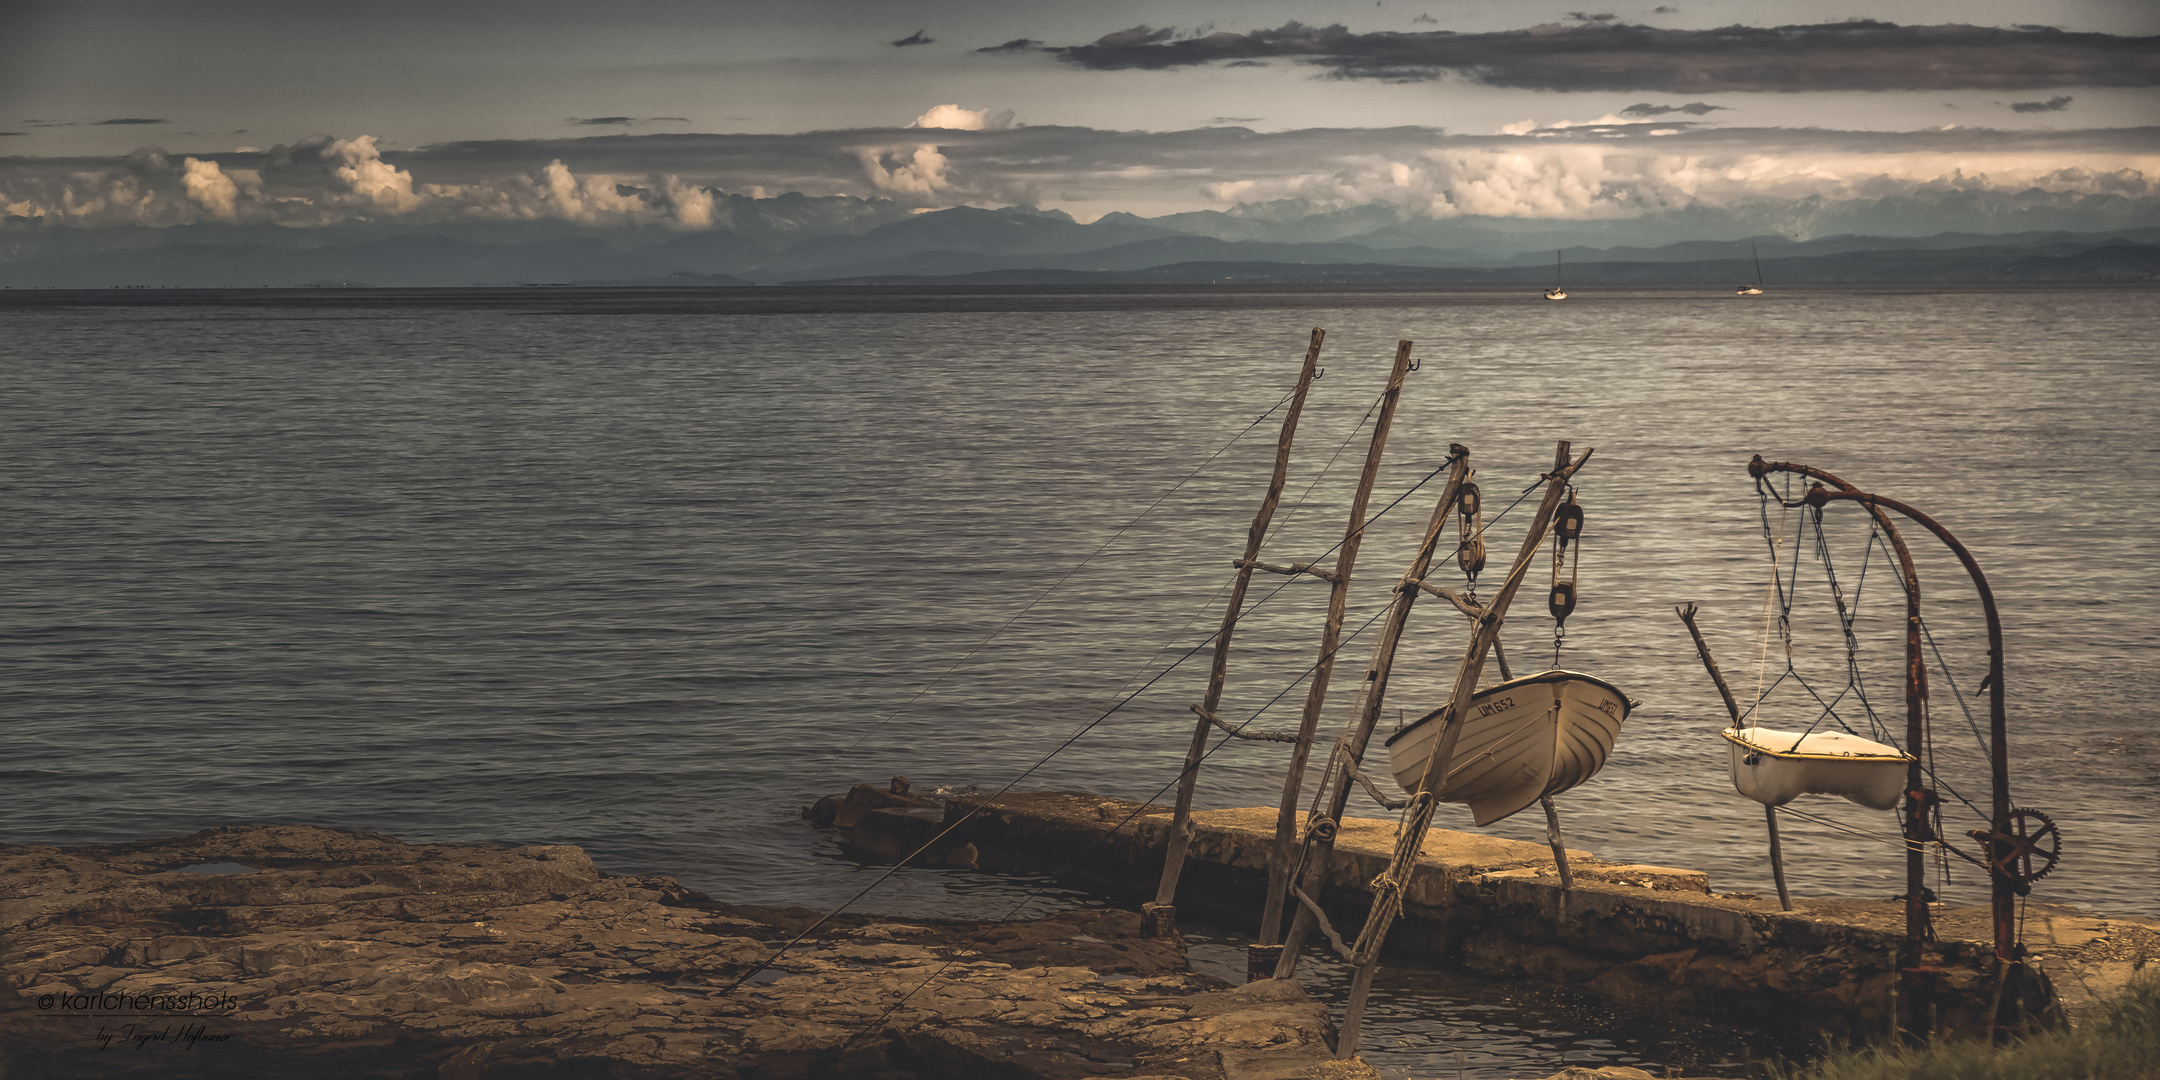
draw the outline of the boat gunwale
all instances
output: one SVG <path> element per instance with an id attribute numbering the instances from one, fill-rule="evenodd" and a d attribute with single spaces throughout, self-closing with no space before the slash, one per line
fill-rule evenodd
<path id="1" fill-rule="evenodd" d="M 1727 728 L 1720 731 L 1721 736 L 1734 744 L 1783 760 L 1814 760 L 1840 762 L 1891 762 L 1908 763 L 1918 760 L 1914 755 L 1901 751 L 1891 754 L 1836 754 L 1806 753 L 1789 750 L 1778 750 L 1748 740 L 1737 735 L 1738 728 Z"/>
<path id="2" fill-rule="evenodd" d="M 1541 683 L 1549 683 L 1579 680 L 1593 683 L 1613 693 L 1621 701 L 1621 711 L 1615 722 L 1623 725 L 1635 703 L 1620 689 L 1602 678 L 1582 672 L 1555 668 L 1506 681 L 1476 692 L 1470 697 L 1473 702 L 1506 689 Z M 1391 747 L 1399 740 L 1411 734 L 1446 711 L 1447 706 L 1441 706 L 1389 736 L 1382 743 L 1383 748 Z"/>

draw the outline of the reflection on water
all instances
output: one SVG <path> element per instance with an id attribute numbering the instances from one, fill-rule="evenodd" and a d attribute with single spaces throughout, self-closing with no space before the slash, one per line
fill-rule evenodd
<path id="1" fill-rule="evenodd" d="M 1570 843 L 1609 859 L 1702 868 L 1720 891 L 1770 892 L 1760 809 L 1731 793 L 1718 704 L 1671 605 L 1695 600 L 1709 641 L 1741 689 L 1774 681 L 1784 657 L 1760 632 L 1766 570 L 1759 509 L 1743 468 L 1751 453 L 1815 464 L 1935 514 L 1979 555 L 2007 620 L 2013 798 L 2060 821 L 2070 854 L 2037 895 L 2121 914 L 2160 914 L 2149 854 L 2160 845 L 2160 743 L 2141 737 L 2160 686 L 2160 594 L 2147 535 L 2160 421 L 2159 292 L 2098 289 L 1782 291 L 1744 304 L 1667 289 L 1556 304 L 1491 292 L 1015 293 L 968 297 L 780 293 L 765 309 L 687 292 L 402 300 L 374 295 L 206 306 L 80 307 L 10 299 L 0 343 L 0 521 L 0 710 L 9 720 L 0 841 L 74 844 L 188 833 L 216 823 L 313 823 L 429 840 L 577 843 L 613 873 L 670 873 L 722 899 L 832 907 L 872 880 L 797 817 L 814 798 L 903 772 L 920 782 L 1159 797 L 1175 778 L 1206 676 L 1204 641 L 1274 456 L 1274 418 L 1313 325 L 1331 332 L 1268 558 L 1322 557 L 1340 537 L 1370 407 L 1399 337 L 1419 342 L 1374 505 L 1383 507 L 1468 443 L 1493 517 L 1548 468 L 1555 438 L 1598 450 L 1584 474 L 1581 598 L 1559 658 L 1642 699 L 1603 774 L 1559 800 Z M 1312 582 L 1268 583 L 1241 628 L 1222 714 L 1266 729 L 1293 725 L 1326 601 Z M 1929 626 L 1950 667 L 1936 687 L 1934 757 L 1945 788 L 1985 805 L 1985 769 L 1950 685 L 1975 701 L 1986 648 L 1970 586 L 1945 551 L 1916 543 Z M 1888 896 L 1903 889 L 1893 816 L 1817 797 L 1784 830 L 1793 888 L 1802 895 Z M 1880 576 L 1858 583 L 1866 522 L 1832 513 L 1837 564 L 1862 605 L 1860 666 L 1883 714 L 1901 729 L 1895 598 Z M 1445 693 L 1464 640 L 1460 617 L 1424 604 L 1412 622 L 1388 704 L 1413 717 Z M 895 915 L 994 914 L 1020 897 L 1014 881 L 911 870 L 860 903 Z M 1424 489 L 1368 529 L 1347 627 L 1368 626 L 1431 513 Z M 1237 744 L 1208 759 L 1200 806 L 1276 805 L 1281 748 Z M 1795 611 L 1796 665 L 1842 686 L 1845 646 L 1824 589 Z M 1521 666 L 1553 657 L 1551 625 L 1531 592 L 1503 636 Z M 1517 1025 L 1587 1054 L 1621 1035 L 1589 1020 Z M 1929 884 L 1956 902 L 1984 896 L 1985 880 L 1954 861 Z M 1322 730 L 1335 730 L 1358 682 L 1338 669 Z M 1536 813 L 1488 831 L 1542 841 Z M 1512 550 L 1520 515 L 1497 522 L 1496 562 Z M 1813 719 L 1787 701 L 1770 727 Z M 1977 824 L 1953 798 L 1951 836 Z"/>
<path id="2" fill-rule="evenodd" d="M 1780 1042 L 1774 1035 L 1667 1014 L 1628 1013 L 1561 989 L 1480 977 L 1421 964 L 1384 961 L 1376 973 L 1360 1035 L 1359 1054 L 1388 1080 L 1489 1080 L 1548 1075 L 1570 1066 L 1624 1065 L 1664 1076 L 1669 1067 L 1691 1077 L 1745 1076 L 1750 1061 L 1769 1059 L 1804 1060 L 1817 1050 L 1802 1039 Z M 1221 926 L 1183 926 L 1194 969 L 1242 984 L 1249 936 Z M 1339 1020 L 1348 997 L 1349 970 L 1334 957 L 1310 949 L 1299 965 L 1298 981 Z"/>

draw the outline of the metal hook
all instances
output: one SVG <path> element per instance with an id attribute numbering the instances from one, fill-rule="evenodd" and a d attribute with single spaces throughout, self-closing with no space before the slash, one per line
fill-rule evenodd
<path id="1" fill-rule="evenodd" d="M 1422 363 L 1422 358 L 1413 358 L 1405 370 L 1408 372 L 1415 372 L 1421 369 Z"/>
<path id="2" fill-rule="evenodd" d="M 1317 381 L 1326 375 L 1327 368 L 1316 368 L 1313 377 L 1313 381 Z"/>

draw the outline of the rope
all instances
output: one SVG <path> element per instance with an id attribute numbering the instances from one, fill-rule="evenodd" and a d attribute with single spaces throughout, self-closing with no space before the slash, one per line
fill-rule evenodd
<path id="1" fill-rule="evenodd" d="M 1384 389 L 1368 407 L 1365 413 L 1351 429 L 1294 502 L 1272 523 L 1267 537 L 1263 537 L 1263 544 L 1269 539 L 1278 538 L 1333 467 L 1387 395 Z"/>
<path id="2" fill-rule="evenodd" d="M 1921 623 L 1922 633 L 1936 659 L 1938 667 L 1942 672 L 1982 752 L 1991 754 L 1991 746 L 1988 738 L 1979 728 L 1971 709 L 1934 640 L 1928 625 L 1924 619 Z"/>
<path id="3" fill-rule="evenodd" d="M 758 972 L 768 968 L 817 929 L 881 885 L 911 861 L 968 820 L 985 805 L 1008 792 L 1023 779 L 1075 742 L 1084 734 L 1208 645 L 1216 635 L 1210 634 L 1208 638 L 1195 645 L 1170 666 L 1071 736 L 1032 766 L 957 821 L 943 829 L 922 846 L 902 859 L 842 905 L 822 917 L 784 945 L 771 956 L 721 991 L 723 995 L 739 988 Z M 856 1033 L 833 1054 L 842 1056 L 863 1034 L 880 1029 L 889 1018 L 916 993 L 933 982 L 958 960 L 957 956 L 949 959 L 884 1011 L 876 1020 Z M 1317 670 L 1321 661 L 1316 659 L 1314 663 L 1257 710 L 1228 735 L 1205 750 L 1195 763 L 1196 767 L 1232 741 L 1230 736 L 1239 733 Z M 1178 775 L 1163 785 L 1142 804 L 1108 831 L 1101 834 L 1067 864 L 1075 865 L 1105 839 L 1120 830 L 1181 780 L 1185 770 L 1180 769 Z M 1386 514 L 1453 464 L 1452 456 L 1369 519 L 1368 524 Z M 1002 926 L 1041 895 L 1045 887 L 1039 886 L 1011 908 L 991 929 Z M 1371 627 L 1389 608 L 1384 608 L 1337 645 L 1337 651 Z M 1260 601 L 1270 598 L 1289 585 L 1287 581 Z M 990 930 L 986 929 L 970 943 L 977 945 Z M 1331 753 L 1341 751 L 1339 743 Z"/>
<path id="4" fill-rule="evenodd" d="M 946 826 L 917 849 L 903 858 L 843 903 L 823 916 L 776 951 L 765 962 L 722 990 L 722 994 L 734 992 L 759 970 L 770 966 L 813 932 L 881 886 L 908 863 L 964 824 L 981 810 L 979 805 L 958 820 Z M 1080 728 L 993 794 L 985 802 L 993 802 L 1075 743 L 1084 735 L 1116 713 L 1212 643 L 1217 631 L 1187 650 L 1169 666 Z M 1367 524 L 1383 516 L 1452 465 L 1452 457 L 1429 473 L 1416 484 L 1368 519 Z M 1321 659 L 1317 660 L 1238 727 L 1241 731 L 1318 669 Z M 1231 740 L 1227 737 L 1202 755 L 1202 761 Z M 1280 593 L 1291 582 L 1287 580 L 1260 602 Z M 1154 793 L 1158 797 L 1179 781 L 1174 779 Z M 1319 557 L 1324 558 L 1346 541 L 1347 537 Z M 1359 634 L 1377 620 L 1377 615 L 1359 629 Z M 1338 644 L 1337 652 L 1348 643 L 1347 639 Z"/>
<path id="5" fill-rule="evenodd" d="M 1842 586 L 1837 577 L 1826 533 L 1823 527 L 1823 512 L 1819 508 L 1803 516 L 1803 530 L 1809 517 L 1813 519 L 1816 541 L 1815 548 L 1825 572 L 1846 644 L 1847 686 L 1859 702 L 1878 741 L 1883 739 L 1885 725 L 1867 698 L 1858 663 L 1859 642 L 1854 627 L 1858 614 L 1858 589 L 1852 604 L 1848 606 Z M 1867 562 L 1864 556 L 1862 578 L 1863 583 Z M 1865 551 L 1872 553 L 1872 542 Z"/>
<path id="6" fill-rule="evenodd" d="M 777 950 L 772 955 L 722 990 L 723 995 L 738 989 L 758 972 L 768 968 L 812 933 L 877 888 L 913 860 L 972 818 L 985 805 L 992 803 L 1093 729 L 1169 674 L 1173 670 L 1211 644 L 1218 631 L 1187 650 L 1169 666 L 1083 726 L 988 798 L 960 818 L 940 831 L 917 850 L 907 855 L 840 906 L 824 915 Z M 1232 734 L 1240 732 L 1316 671 L 1322 661 L 1332 656 L 1378 621 L 1390 609 L 1384 607 L 1349 636 L 1338 643 L 1336 650 L 1315 662 L 1245 720 Z M 864 1033 L 882 1028 L 886 1020 L 917 992 L 941 976 L 959 957 L 952 957 L 905 994 L 869 1025 L 855 1034 L 835 1052 L 836 1057 L 845 1053 Z M 1180 769 L 1177 775 L 1163 785 L 1143 803 L 1110 830 L 1101 834 L 1067 865 L 1074 865 L 1098 844 L 1121 829 L 1182 779 L 1186 770 Z M 1387 514 L 1454 464 L 1452 455 L 1411 487 L 1366 520 L 1365 527 Z M 1044 887 L 1039 886 L 1011 909 L 992 928 L 1002 925 L 1042 894 Z M 1195 768 L 1232 740 L 1227 736 L 1206 749 L 1194 764 Z M 1287 580 L 1252 606 L 1256 607 L 1279 593 L 1291 583 Z M 1517 504 L 1544 481 L 1543 477 L 1517 498 Z M 1347 541 L 1347 535 L 1319 557 L 1324 558 Z M 989 930 L 977 935 L 974 943 L 979 943 Z M 1413 798 L 1407 805 L 1417 803 Z M 1393 898 L 1399 903 L 1399 895 Z"/>
<path id="7" fill-rule="evenodd" d="M 1916 842 L 1902 837 L 1892 838 L 1825 817 L 1794 809 L 1789 805 L 1776 808 L 1783 814 L 1805 818 L 1831 829 L 1862 839 L 1908 850 L 1927 852 L 1931 847 L 1939 854 L 1945 852 L 1956 855 L 1977 866 L 1987 868 L 1984 862 L 1939 839 L 1923 842 Z"/>
<path id="8" fill-rule="evenodd" d="M 874 724 L 844 750 L 852 751 L 889 722 L 913 707 L 921 698 L 943 682 L 1065 583 L 1131 529 L 1151 514 L 1163 503 L 1296 395 L 1294 388 L 1205 459 L 1130 521 L 1119 527 L 1095 549 L 972 648 L 942 674 L 920 689 L 907 702 Z"/>
<path id="9" fill-rule="evenodd" d="M 1768 692 L 1763 686 L 1768 664 L 1770 634 L 1773 623 L 1773 611 L 1783 611 L 1783 582 L 1779 567 L 1783 530 L 1790 511 L 1781 497 L 1777 499 L 1782 509 L 1775 531 L 1769 521 L 1768 505 L 1773 496 L 1758 483 L 1759 505 L 1763 536 L 1769 549 L 1770 580 L 1765 589 L 1762 615 L 1756 650 L 1756 693 L 1747 713 L 1751 716 L 1757 712 Z M 1791 652 L 1788 624 L 1786 639 L 1788 658 Z M 1777 683 L 1782 683 L 1784 677 L 1781 673 Z M 1790 480 L 1788 476 L 1787 483 L 1789 492 Z M 1777 682 L 1769 688 L 1774 690 Z"/>
<path id="10" fill-rule="evenodd" d="M 958 822 L 943 830 L 920 848 L 906 856 L 879 878 L 840 908 L 822 918 L 761 964 L 755 967 L 747 974 L 721 991 L 723 995 L 737 989 L 758 972 L 767 968 L 789 949 L 802 940 L 821 925 L 869 892 L 895 873 L 908 862 L 926 851 L 945 835 L 963 823 L 977 811 L 972 810 Z M 1066 869 L 1079 864 L 1084 858 L 1109 837 L 1121 830 L 1153 805 L 1155 801 L 1176 786 L 1184 774 L 1184 770 L 1180 769 L 1177 775 L 1160 787 L 1134 810 L 1128 814 L 1109 830 L 1097 835 L 1089 844 L 1067 862 Z M 941 965 L 919 984 L 912 988 L 868 1026 L 851 1036 L 849 1040 L 833 1053 L 837 1056 L 843 1054 L 865 1033 L 881 1028 L 886 1020 L 916 993 L 936 980 L 946 970 L 960 959 L 955 955 Z M 1009 921 L 1029 904 L 1041 896 L 1048 885 L 1039 885 L 995 923 L 978 934 L 970 941 L 970 946 L 979 945 L 990 931 L 1002 926 Z M 1241 730 L 1254 721 L 1269 708 L 1285 696 L 1308 676 L 1317 669 L 1319 661 L 1316 660 L 1313 666 L 1290 683 L 1272 699 L 1241 723 L 1237 730 Z M 1195 762 L 1195 767 L 1231 742 L 1231 738 L 1227 736 L 1204 751 L 1199 760 Z M 1011 788 L 1013 784 L 1009 784 L 984 802 L 992 802 Z M 1368 620 L 1365 626 L 1358 628 L 1360 633 L 1365 629 L 1369 628 L 1373 620 Z M 1053 750 L 1051 757 L 1059 751 Z M 1072 738 L 1077 739 L 1080 732 Z M 1052 874 L 1054 878 L 1062 875 Z M 1012 783 L 1017 784 L 1019 777 Z M 1435 475 L 1441 470 L 1435 470 Z M 1197 645 L 1194 651 L 1199 651 Z M 1043 760 L 1048 761 L 1048 755 Z M 1189 652 L 1187 657 L 1193 654 Z"/>

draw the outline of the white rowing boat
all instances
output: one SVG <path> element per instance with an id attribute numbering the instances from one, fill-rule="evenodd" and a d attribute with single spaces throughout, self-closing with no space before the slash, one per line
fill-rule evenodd
<path id="1" fill-rule="evenodd" d="M 1602 679 L 1571 671 L 1549 670 L 1491 686 L 1473 695 L 1438 794 L 1441 801 L 1467 803 L 1478 827 L 1501 820 L 1537 802 L 1586 782 L 1604 765 L 1632 704 L 1625 694 Z M 1415 791 L 1441 732 L 1441 709 L 1430 713 L 1386 739 L 1392 773 L 1403 790 Z"/>
<path id="2" fill-rule="evenodd" d="M 1832 794 L 1876 810 L 1893 810 L 1904 791 L 1911 756 L 1891 746 L 1842 732 L 1802 733 L 1752 727 L 1724 729 L 1721 733 L 1729 742 L 1731 777 L 1740 794 L 1771 807 L 1781 806 L 1802 794 Z"/>

